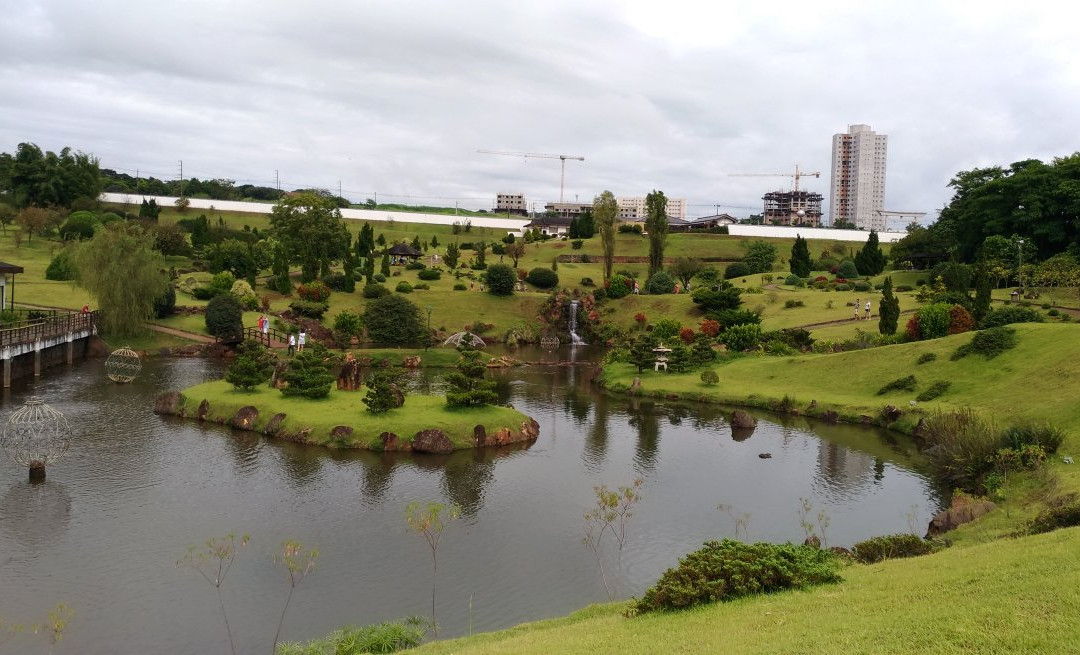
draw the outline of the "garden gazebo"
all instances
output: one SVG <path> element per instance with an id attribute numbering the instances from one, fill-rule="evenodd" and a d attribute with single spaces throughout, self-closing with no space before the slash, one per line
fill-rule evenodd
<path id="1" fill-rule="evenodd" d="M 24 273 L 24 267 L 13 264 L 0 262 L 0 311 L 3 311 L 5 304 L 10 305 L 10 309 L 14 310 L 14 278 L 15 274 Z"/>
<path id="2" fill-rule="evenodd" d="M 386 252 L 391 258 L 391 263 L 404 263 L 405 257 L 410 261 L 416 261 L 423 253 L 407 244 L 403 243 L 398 243 L 389 248 Z"/>

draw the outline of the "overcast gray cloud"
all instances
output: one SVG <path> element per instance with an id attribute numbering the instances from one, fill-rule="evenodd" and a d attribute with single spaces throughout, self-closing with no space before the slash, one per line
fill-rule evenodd
<path id="1" fill-rule="evenodd" d="M 498 191 L 521 191 L 538 204 L 558 197 L 559 162 L 476 154 L 477 148 L 582 155 L 585 162 L 567 162 L 567 197 L 587 199 L 608 188 L 618 195 L 641 195 L 654 188 L 688 199 L 691 215 L 708 214 L 716 203 L 741 216 L 759 210 L 762 193 L 791 185 L 788 179 L 729 177 L 728 172 L 787 172 L 796 164 L 826 174 L 806 185 L 827 195 L 831 135 L 863 122 L 890 136 L 886 208 L 935 212 L 950 196 L 945 185 L 955 172 L 983 165 L 1064 155 L 1080 149 L 1080 45 L 1071 33 L 1080 12 L 1067 3 L 803 2 L 625 2 L 368 1 L 364 2 L 173 2 L 0 0 L 0 150 L 11 152 L 23 140 L 54 150 L 67 145 L 97 155 L 105 167 L 169 178 L 182 158 L 185 174 L 272 185 L 277 169 L 285 186 L 341 187 L 355 201 L 373 195 L 443 198 L 442 203 L 487 208 Z"/>

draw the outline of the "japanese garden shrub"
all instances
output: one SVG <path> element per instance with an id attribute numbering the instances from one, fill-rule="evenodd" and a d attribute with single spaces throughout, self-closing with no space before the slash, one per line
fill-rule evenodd
<path id="1" fill-rule="evenodd" d="M 948 334 L 959 334 L 971 331 L 975 326 L 975 321 L 971 314 L 967 309 L 960 305 L 954 305 L 949 309 L 950 319 L 948 330 Z"/>
<path id="2" fill-rule="evenodd" d="M 738 352 L 745 351 L 757 346 L 760 340 L 761 334 L 760 326 L 756 324 L 741 324 L 729 326 L 720 336 L 719 340 L 727 347 L 729 351 Z"/>
<path id="3" fill-rule="evenodd" d="M 749 276 L 752 272 L 749 266 L 742 262 L 735 262 L 725 267 L 724 278 L 727 280 Z"/>
<path id="4" fill-rule="evenodd" d="M 373 280 L 376 282 L 381 283 L 385 283 L 386 281 L 386 277 L 384 274 L 380 273 L 375 273 L 373 276 Z"/>
<path id="5" fill-rule="evenodd" d="M 942 303 L 933 303 L 921 307 L 916 314 L 918 321 L 920 339 L 932 339 L 947 336 L 950 323 L 950 306 Z"/>
<path id="6" fill-rule="evenodd" d="M 755 311 L 739 309 L 725 309 L 725 310 L 709 312 L 707 315 L 710 319 L 715 320 L 721 325 L 721 331 L 724 331 L 734 326 L 751 324 L 755 325 L 759 325 L 761 321 L 760 315 Z"/>
<path id="7" fill-rule="evenodd" d="M 274 370 L 273 357 L 263 345 L 251 340 L 244 340 L 237 348 L 237 356 L 227 370 L 225 380 L 239 390 L 249 391 L 255 387 L 268 381 Z"/>
<path id="8" fill-rule="evenodd" d="M 585 277 L 580 280 L 580 286 L 585 287 L 595 287 L 595 283 L 591 277 Z"/>
<path id="9" fill-rule="evenodd" d="M 289 307 L 296 315 L 315 319 L 320 319 L 328 309 L 329 305 L 323 302 L 316 302 L 300 300 L 290 302 Z"/>
<path id="10" fill-rule="evenodd" d="M 784 328 L 784 329 L 762 333 L 761 338 L 762 342 L 778 341 L 793 349 L 800 350 L 811 350 L 815 341 L 810 332 L 802 328 Z"/>
<path id="11" fill-rule="evenodd" d="M 395 286 L 395 291 L 401 293 L 410 293 L 414 290 L 411 284 L 405 281 L 401 281 Z"/>
<path id="12" fill-rule="evenodd" d="M 313 344 L 296 354 L 281 377 L 288 384 L 280 389 L 283 396 L 313 399 L 324 398 L 328 396 L 335 380 L 330 371 L 330 365 L 326 349 L 318 344 Z"/>
<path id="13" fill-rule="evenodd" d="M 865 292 L 870 291 L 872 287 L 870 283 L 866 281 L 856 281 L 853 285 L 853 290 L 860 292 Z"/>
<path id="14" fill-rule="evenodd" d="M 436 268 L 425 268 L 418 273 L 418 278 L 421 280 L 430 281 L 439 280 L 441 277 L 441 270 Z"/>
<path id="15" fill-rule="evenodd" d="M 784 284 L 788 286 L 794 286 L 798 285 L 801 280 L 801 278 L 794 274 L 790 274 L 784 279 Z"/>
<path id="16" fill-rule="evenodd" d="M 227 338 L 237 336 L 243 332 L 242 317 L 243 309 L 238 299 L 230 294 L 226 293 L 212 298 L 206 307 L 204 318 L 207 331 L 210 335 L 221 338 Z"/>
<path id="17" fill-rule="evenodd" d="M 980 354 L 989 359 L 996 357 L 1005 351 L 1014 347 L 1017 342 L 1016 330 L 1005 327 L 996 327 L 979 331 L 974 334 L 970 342 L 959 347 L 949 359 L 956 361 L 970 354 Z"/>
<path id="18" fill-rule="evenodd" d="M 917 383 L 916 379 L 913 375 L 909 375 L 902 378 L 899 378 L 888 383 L 877 391 L 877 395 L 883 395 L 895 391 L 913 391 L 916 387 Z"/>
<path id="19" fill-rule="evenodd" d="M 923 353 L 916 361 L 916 364 L 919 365 L 931 362 L 937 360 L 937 355 L 932 352 Z"/>
<path id="20" fill-rule="evenodd" d="M 380 284 L 371 283 L 373 284 L 366 284 L 363 289 L 362 294 L 365 299 L 374 299 L 390 294 L 390 290 Z"/>
<path id="21" fill-rule="evenodd" d="M 660 319 L 654 325 L 652 331 L 652 335 L 662 341 L 666 339 L 671 339 L 675 337 L 679 334 L 681 327 L 680 321 L 673 319 Z"/>
<path id="22" fill-rule="evenodd" d="M 422 343 L 426 336 L 426 331 L 419 307 L 401 294 L 392 294 L 367 302 L 363 317 L 363 323 L 367 328 L 369 337 L 378 344 L 395 345 L 405 345 Z"/>
<path id="23" fill-rule="evenodd" d="M 1047 453 L 1052 454 L 1056 452 L 1064 440 L 1065 432 L 1047 423 L 1028 422 L 1008 427 L 1002 434 L 1003 447 L 1018 450 L 1026 446 L 1039 446 Z"/>
<path id="24" fill-rule="evenodd" d="M 259 300 L 251 286 L 246 280 L 236 280 L 230 289 L 230 293 L 238 299 L 245 310 L 252 311 L 259 309 Z"/>
<path id="25" fill-rule="evenodd" d="M 489 266 L 484 275 L 487 286 L 487 290 L 493 295 L 500 296 L 509 296 L 513 294 L 517 283 L 517 278 L 515 270 L 511 266 L 504 264 L 493 264 Z"/>
<path id="26" fill-rule="evenodd" d="M 302 300 L 313 302 L 327 302 L 331 294 L 331 288 L 321 281 L 317 280 L 309 283 L 298 285 L 296 289 L 298 297 Z"/>
<path id="27" fill-rule="evenodd" d="M 897 534 L 893 535 L 875 537 L 855 544 L 851 550 L 856 561 L 866 564 L 876 563 L 889 559 L 897 559 L 925 555 L 931 553 L 933 548 L 931 543 L 913 534 Z"/>
<path id="28" fill-rule="evenodd" d="M 616 299 L 624 297 L 632 291 L 633 285 L 633 281 L 623 275 L 615 274 L 611 279 L 606 291 L 609 298 Z"/>
<path id="29" fill-rule="evenodd" d="M 1028 533 L 1035 534 L 1049 532 L 1061 528 L 1071 527 L 1080 525 L 1080 502 L 1074 493 L 1067 496 L 1058 498 L 1051 502 L 1049 507 L 1040 512 L 1028 525 Z"/>
<path id="30" fill-rule="evenodd" d="M 347 283 L 345 274 L 341 273 L 332 273 L 323 277 L 322 281 L 330 290 L 342 292 L 346 291 Z"/>
<path id="31" fill-rule="evenodd" d="M 214 295 L 224 294 L 230 292 L 236 280 L 232 273 L 227 271 L 223 271 L 212 276 L 209 287 Z"/>
<path id="32" fill-rule="evenodd" d="M 60 250 L 52 259 L 45 272 L 45 277 L 47 280 L 66 281 L 75 279 L 75 270 L 71 263 L 68 250 L 66 248 Z"/>
<path id="33" fill-rule="evenodd" d="M 640 235 L 643 233 L 643 229 L 641 225 L 637 224 L 620 223 L 617 229 L 618 233 L 632 233 Z"/>
<path id="34" fill-rule="evenodd" d="M 571 245 L 572 249 L 577 250 L 581 249 L 583 245 L 583 241 L 580 239 L 576 239 L 572 241 L 571 240 Z"/>
<path id="35" fill-rule="evenodd" d="M 935 399 L 947 391 L 952 384 L 948 381 L 935 381 L 930 387 L 919 394 L 916 398 L 917 401 L 924 402 Z"/>
<path id="36" fill-rule="evenodd" d="M 453 287 L 453 290 L 458 291 L 465 291 L 469 288 L 463 283 L 458 282 L 460 283 L 455 283 Z"/>
<path id="37" fill-rule="evenodd" d="M 971 280 L 972 278 L 971 267 L 962 263 L 949 261 L 938 264 L 931 269 L 930 276 L 931 280 L 941 280 L 948 291 L 966 293 L 971 287 Z"/>
<path id="38" fill-rule="evenodd" d="M 1017 306 L 1009 306 L 992 310 L 979 322 L 979 329 L 985 329 L 1016 323 L 1035 322 L 1040 323 L 1046 321 L 1041 313 L 1036 310 Z"/>
<path id="39" fill-rule="evenodd" d="M 711 386 L 717 384 L 719 381 L 719 377 L 716 371 L 712 370 L 706 370 L 701 372 L 700 379 L 702 383 Z"/>
<path id="40" fill-rule="evenodd" d="M 191 292 L 192 297 L 198 300 L 209 300 L 213 298 L 217 295 L 220 295 L 214 289 L 208 286 L 192 287 Z"/>
<path id="41" fill-rule="evenodd" d="M 98 223 L 97 217 L 92 212 L 86 211 L 77 211 L 69 215 L 59 230 L 59 235 L 62 240 L 80 240 L 89 239 L 94 236 L 95 227 Z"/>
<path id="42" fill-rule="evenodd" d="M 838 266 L 837 273 L 840 277 L 847 279 L 851 279 L 859 277 L 859 272 L 854 261 L 845 258 Z"/>
<path id="43" fill-rule="evenodd" d="M 162 294 L 155 298 L 153 305 L 153 310 L 155 318 L 164 318 L 175 314 L 176 310 L 176 296 L 175 289 L 172 283 L 168 283 Z"/>
<path id="44" fill-rule="evenodd" d="M 785 300 L 784 309 L 790 309 L 800 307 L 804 307 L 805 305 L 804 301 L 792 299 Z"/>
<path id="45" fill-rule="evenodd" d="M 605 300 L 608 296 L 608 290 L 602 287 L 598 287 L 592 292 L 595 300 L 598 301 Z M 1067 319 L 1067 316 L 1063 317 Z"/>
<path id="46" fill-rule="evenodd" d="M 910 292 L 915 289 L 910 285 L 897 285 L 894 289 L 895 292 Z"/>
<path id="47" fill-rule="evenodd" d="M 718 601 L 726 601 L 753 594 L 774 592 L 790 589 L 801 589 L 820 584 L 841 582 L 841 577 L 837 574 L 838 560 L 830 551 L 803 545 L 759 543 L 752 544 L 726 539 L 720 542 L 709 541 L 700 549 L 680 558 L 678 566 L 666 571 L 635 605 L 635 609 L 640 612 L 675 610 Z"/>
<path id="48" fill-rule="evenodd" d="M 848 291 L 852 289 L 852 285 L 845 283 L 835 284 L 834 290 L 839 292 Z"/>
<path id="49" fill-rule="evenodd" d="M 426 265 L 419 261 L 412 261 L 405 265 L 405 270 L 422 270 L 426 268 Z"/>
<path id="50" fill-rule="evenodd" d="M 645 285 L 645 289 L 646 293 L 656 295 L 674 293 L 676 281 L 670 274 L 664 271 L 657 271 L 648 279 Z"/>
<path id="51" fill-rule="evenodd" d="M 421 282 L 416 284 L 412 286 L 413 290 L 430 290 L 430 285 L 426 283 Z"/>
<path id="52" fill-rule="evenodd" d="M 1047 312 L 1048 316 L 1055 317 L 1059 316 L 1060 312 L 1056 309 L 1051 309 Z"/>
<path id="53" fill-rule="evenodd" d="M 526 280 L 530 284 L 541 289 L 549 289 L 558 286 L 559 278 L 556 272 L 548 268 L 536 267 L 530 271 Z"/>

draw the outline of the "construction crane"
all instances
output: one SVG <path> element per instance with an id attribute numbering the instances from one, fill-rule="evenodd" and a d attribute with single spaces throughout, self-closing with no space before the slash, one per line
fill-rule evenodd
<path id="1" fill-rule="evenodd" d="M 571 160 L 584 161 L 584 157 L 578 156 L 551 154 L 520 152 L 512 152 L 488 150 L 481 149 L 476 152 L 483 154 L 488 154 L 510 156 L 522 157 L 526 159 L 531 158 L 561 159 L 560 193 L 559 202 L 563 203 L 565 176 L 565 166 L 567 159 Z"/>
<path id="2" fill-rule="evenodd" d="M 733 173 L 728 176 L 739 176 L 770 177 L 786 177 L 793 178 L 794 182 L 794 191 L 799 192 L 799 182 L 801 177 L 811 176 L 816 178 L 820 178 L 821 172 L 802 172 L 796 163 L 794 173 Z"/>

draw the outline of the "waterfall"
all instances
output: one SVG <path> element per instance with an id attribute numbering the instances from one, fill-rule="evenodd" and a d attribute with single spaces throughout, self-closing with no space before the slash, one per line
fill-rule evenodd
<path id="1" fill-rule="evenodd" d="M 584 345 L 585 343 L 577 333 L 577 312 L 579 304 L 579 300 L 572 300 L 570 303 L 570 311 L 568 325 L 572 345 Z"/>

